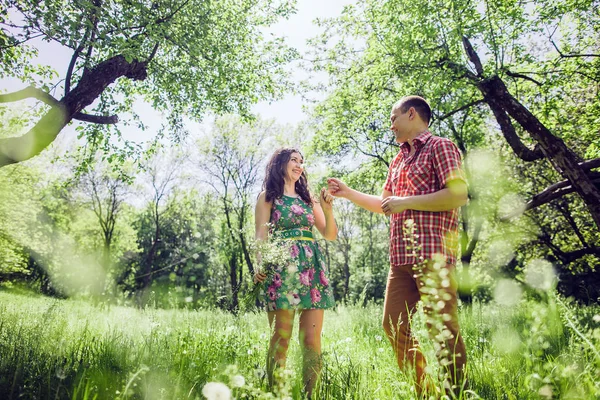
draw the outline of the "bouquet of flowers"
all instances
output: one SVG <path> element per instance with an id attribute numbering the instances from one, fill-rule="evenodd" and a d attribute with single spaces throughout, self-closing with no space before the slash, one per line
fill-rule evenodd
<path id="1" fill-rule="evenodd" d="M 265 292 L 265 283 L 272 279 L 277 270 L 285 269 L 292 260 L 290 253 L 290 243 L 284 239 L 272 238 L 267 241 L 255 241 L 252 246 L 254 251 L 257 256 L 257 273 L 263 273 L 268 276 L 263 282 L 254 284 L 252 290 L 245 296 L 243 301 L 244 309 L 248 310 L 253 308 L 261 293 Z"/>

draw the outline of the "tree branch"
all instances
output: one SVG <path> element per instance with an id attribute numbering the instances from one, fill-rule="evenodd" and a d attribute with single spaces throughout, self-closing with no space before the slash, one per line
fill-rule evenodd
<path id="1" fill-rule="evenodd" d="M 525 205 L 523 212 L 533 209 L 550 202 L 567 194 L 575 192 L 577 190 L 570 184 L 569 180 L 564 180 L 548 187 L 541 192 L 533 196 L 531 200 Z M 598 187 L 600 187 L 600 173 L 592 172 L 588 174 L 592 182 Z M 500 218 L 501 221 L 506 221 L 520 215 L 520 211 L 511 213 Z"/>
<path id="2" fill-rule="evenodd" d="M 121 76 L 134 80 L 144 80 L 147 76 L 147 66 L 145 62 L 135 60 L 129 63 L 123 55 L 117 55 L 99 63 L 89 70 L 85 70 L 78 82 L 77 86 L 59 101 L 43 91 L 33 88 L 27 88 L 15 93 L 0 96 L 0 101 L 8 102 L 29 97 L 33 97 L 54 105 L 27 133 L 21 136 L 0 139 L 0 167 L 30 159 L 38 154 L 52 143 L 63 128 L 86 107 L 94 102 L 104 91 L 110 85 Z"/>
<path id="3" fill-rule="evenodd" d="M 30 98 L 34 98 L 43 102 L 53 107 L 59 106 L 61 102 L 49 94 L 40 89 L 30 86 L 26 88 L 16 92 L 5 94 L 0 94 L 0 103 L 14 102 Z M 92 115 L 80 112 L 74 114 L 72 118 L 80 121 L 101 124 L 116 124 L 119 120 L 117 115 L 108 116 Z"/>
<path id="4" fill-rule="evenodd" d="M 480 99 L 469 103 L 462 106 L 439 117 L 438 116 L 437 120 L 441 121 L 457 113 L 468 109 L 474 106 L 485 103 L 484 99 Z"/>
<path id="5" fill-rule="evenodd" d="M 512 72 L 509 70 L 505 68 L 502 70 L 505 71 L 506 74 L 511 77 L 518 78 L 530 81 L 541 87 L 542 85 L 543 84 L 534 79 L 528 76 L 521 73 Z"/>

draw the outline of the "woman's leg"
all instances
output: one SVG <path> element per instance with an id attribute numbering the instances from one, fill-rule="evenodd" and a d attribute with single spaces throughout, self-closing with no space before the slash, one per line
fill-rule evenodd
<path id="1" fill-rule="evenodd" d="M 303 374 L 306 392 L 310 399 L 314 386 L 321 370 L 321 336 L 324 314 L 324 309 L 310 309 L 301 311 L 300 318 L 300 324 L 299 329 L 300 341 L 303 346 Z"/>
<path id="2" fill-rule="evenodd" d="M 276 368 L 281 368 L 285 367 L 286 357 L 293 326 L 294 314 L 294 310 L 278 310 L 269 312 L 268 313 L 269 324 L 272 332 L 267 358 L 267 374 L 269 387 L 273 389 L 274 381 L 274 372 Z"/>

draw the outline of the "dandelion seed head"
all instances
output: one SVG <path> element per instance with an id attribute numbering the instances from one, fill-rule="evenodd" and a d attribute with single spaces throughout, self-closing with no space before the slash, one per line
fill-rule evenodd
<path id="1" fill-rule="evenodd" d="M 207 400 L 231 400 L 231 391 L 228 386 L 220 382 L 209 382 L 205 384 L 202 390 L 202 394 L 204 395 Z"/>
<path id="2" fill-rule="evenodd" d="M 512 280 L 506 279 L 501 279 L 496 286 L 494 290 L 494 298 L 497 303 L 503 305 L 511 306 L 516 304 L 520 301 L 522 294 L 522 289 L 517 283 Z"/>
<path id="3" fill-rule="evenodd" d="M 245 384 L 245 378 L 241 375 L 235 375 L 231 377 L 230 383 L 232 387 L 243 387 Z"/>
<path id="4" fill-rule="evenodd" d="M 542 259 L 536 259 L 528 263 L 525 270 L 525 280 L 528 285 L 536 289 L 543 290 L 549 290 L 555 287 L 556 281 L 556 275 L 551 263 Z"/>

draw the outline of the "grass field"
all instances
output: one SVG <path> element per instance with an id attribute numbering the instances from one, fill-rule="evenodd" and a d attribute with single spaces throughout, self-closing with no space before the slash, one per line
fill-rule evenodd
<path id="1" fill-rule="evenodd" d="M 265 314 L 251 313 L 236 316 L 217 310 L 175 310 L 139 309 L 68 300 L 59 300 L 4 291 L 0 291 L 0 399 L 203 399 L 202 390 L 207 382 L 221 382 L 227 385 L 236 399 L 301 398 L 300 354 L 296 326 L 288 360 L 289 384 L 280 386 L 276 394 L 267 393 L 264 366 L 269 332 Z M 569 305 L 555 296 L 538 296 L 537 300 L 522 300 L 515 305 L 477 304 L 461 307 L 461 324 L 468 350 L 470 390 L 464 398 L 504 399 L 600 399 L 600 308 Z M 366 307 L 344 306 L 326 312 L 323 336 L 324 366 L 316 399 L 415 399 L 411 379 L 397 370 L 391 349 L 381 330 L 381 306 L 370 304 Z M 428 340 L 422 340 L 428 359 L 433 359 Z M 417 333 L 423 338 L 427 334 L 422 327 Z"/>

